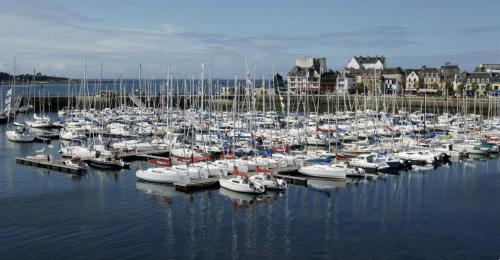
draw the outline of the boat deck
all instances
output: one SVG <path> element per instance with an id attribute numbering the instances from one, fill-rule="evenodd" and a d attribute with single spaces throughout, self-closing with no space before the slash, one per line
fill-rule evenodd
<path id="1" fill-rule="evenodd" d="M 285 174 L 277 173 L 273 175 L 277 178 L 285 179 L 288 182 L 292 184 L 306 186 L 308 178 L 304 177 Z"/>

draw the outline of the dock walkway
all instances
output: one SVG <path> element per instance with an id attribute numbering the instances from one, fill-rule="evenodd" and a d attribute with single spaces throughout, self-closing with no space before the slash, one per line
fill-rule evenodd
<path id="1" fill-rule="evenodd" d="M 219 185 L 219 178 L 210 177 L 210 178 L 198 180 L 192 180 L 188 183 L 174 183 L 176 190 L 187 191 L 212 187 L 215 187 Z"/>
<path id="2" fill-rule="evenodd" d="M 43 168 L 59 171 L 64 172 L 75 174 L 80 174 L 85 173 L 86 170 L 85 167 L 74 167 L 66 165 L 64 165 L 62 160 L 55 160 L 47 161 L 43 160 L 31 159 L 24 157 L 16 157 L 16 163 L 21 164 Z"/>

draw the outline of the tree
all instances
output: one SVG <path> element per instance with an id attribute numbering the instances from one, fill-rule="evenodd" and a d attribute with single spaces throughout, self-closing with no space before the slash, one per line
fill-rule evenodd
<path id="1" fill-rule="evenodd" d="M 460 83 L 457 87 L 457 88 L 459 91 L 460 95 L 464 95 L 464 92 L 465 88 L 466 88 L 464 83 Z"/>
<path id="2" fill-rule="evenodd" d="M 456 94 L 452 84 L 450 82 L 446 82 L 445 87 L 446 90 L 448 95 L 450 95 L 454 96 Z"/>
<path id="3" fill-rule="evenodd" d="M 364 93 L 364 86 L 361 82 L 357 82 L 355 85 L 355 91 L 357 94 Z"/>
<path id="4" fill-rule="evenodd" d="M 435 82 L 431 84 L 431 88 L 436 90 L 440 88 L 439 87 L 438 83 Z"/>
<path id="5" fill-rule="evenodd" d="M 424 87 L 424 85 L 422 81 L 419 81 L 416 85 L 416 90 L 418 91 Z"/>
<path id="6" fill-rule="evenodd" d="M 490 83 L 487 83 L 484 88 L 483 92 L 486 94 L 487 94 L 492 91 L 492 88 Z"/>
<path id="7" fill-rule="evenodd" d="M 471 86 L 471 89 L 473 90 L 474 94 L 479 88 L 478 84 L 475 82 L 473 82 Z"/>

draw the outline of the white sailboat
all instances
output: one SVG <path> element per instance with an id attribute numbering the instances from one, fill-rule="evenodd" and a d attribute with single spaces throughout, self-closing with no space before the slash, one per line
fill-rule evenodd
<path id="1" fill-rule="evenodd" d="M 347 173 L 346 169 L 337 167 L 333 167 L 329 165 L 317 164 L 313 164 L 315 165 L 304 166 L 300 168 L 299 167 L 299 172 L 302 174 L 313 177 L 326 178 L 341 179 L 345 179 L 347 175 Z"/>
<path id="2" fill-rule="evenodd" d="M 35 137 L 34 136 L 28 128 L 23 125 L 18 124 L 14 124 L 17 126 L 14 130 L 10 130 L 6 131 L 6 136 L 9 141 L 16 142 L 30 142 L 34 141 Z"/>

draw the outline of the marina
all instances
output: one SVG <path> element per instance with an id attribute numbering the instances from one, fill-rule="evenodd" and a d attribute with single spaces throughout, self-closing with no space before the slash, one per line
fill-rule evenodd
<path id="1" fill-rule="evenodd" d="M 166 206 L 169 217 L 189 215 L 204 218 L 199 211 L 206 211 L 218 224 L 205 223 L 199 230 L 205 231 L 220 227 L 227 231 L 225 218 L 233 216 L 233 223 L 246 226 L 237 216 L 243 214 L 275 221 L 285 216 L 289 220 L 295 218 L 282 209 L 290 202 L 301 222 L 290 225 L 275 224 L 271 226 L 304 232 L 300 227 L 315 217 L 305 212 L 309 210 L 322 216 L 320 222 L 340 221 L 350 223 L 349 219 L 336 214 L 336 203 L 344 205 L 339 210 L 351 214 L 368 207 L 379 218 L 377 203 L 384 203 L 399 215 L 408 213 L 399 211 L 401 198 L 405 198 L 407 205 L 401 208 L 408 210 L 415 201 L 404 194 L 415 188 L 413 178 L 421 181 L 429 175 L 444 175 L 454 179 L 448 172 L 459 172 L 462 177 L 476 167 L 488 167 L 483 173 L 497 181 L 500 134 L 500 113 L 497 108 L 500 98 L 490 96 L 486 107 L 468 107 L 469 101 L 464 97 L 456 100 L 453 106 L 439 107 L 427 102 L 427 95 L 421 98 L 419 109 L 409 105 L 395 95 L 353 96 L 341 104 L 339 95 L 324 95 L 321 106 L 316 93 L 276 93 L 259 97 L 244 89 L 255 88 L 250 83 L 242 88 L 235 83 L 235 91 L 243 91 L 239 98 L 222 102 L 222 94 L 216 91 L 200 94 L 203 86 L 193 86 L 181 105 L 165 83 L 160 95 L 151 100 L 146 90 L 153 88 L 145 83 L 146 95 L 130 97 L 129 102 L 115 94 L 115 105 L 84 100 L 53 112 L 36 103 L 24 112 L 10 113 L 8 120 L 0 126 L 5 137 L 0 143 L 10 154 L 2 157 L 7 168 L 11 159 L 16 162 L 14 171 L 6 171 L 4 180 L 22 178 L 42 178 L 42 182 L 57 178 L 59 182 L 86 183 L 87 187 L 108 194 L 106 189 L 121 191 L 131 201 L 139 200 L 142 207 Z M 319 225 L 316 232 L 326 237 L 322 245 L 332 247 L 332 230 L 325 230 Z M 298 235 L 293 235 L 294 246 L 283 248 L 293 255 L 299 255 Z M 352 215 L 356 227 L 369 220 L 371 215 Z M 381 186 L 386 197 L 367 204 L 378 192 L 372 188 Z M 260 254 L 254 248 L 245 247 L 244 251 L 252 255 Z M 186 243 L 185 239 L 170 237 L 165 241 Z M 266 211 L 280 210 L 279 216 L 261 212 L 264 206 Z M 51 174 L 58 171 L 69 173 L 69 178 Z M 217 216 L 218 207 L 222 206 L 226 216 Z M 210 234 L 206 237 L 224 240 L 222 235 Z M 269 250 L 266 257 L 274 257 L 277 250 Z M 328 250 L 318 253 L 323 256 L 333 255 Z M 350 194 L 349 202 L 343 200 L 343 194 Z M 258 239 L 246 237 L 256 246 Z M 267 243 L 277 247 L 273 239 L 267 239 Z M 323 224 L 341 230 L 343 226 Z M 433 192 L 438 194 L 441 187 L 433 187 Z M 399 198 L 393 198 L 390 192 L 396 192 Z M 448 192 L 456 192 L 455 188 L 448 187 Z M 20 107 L 28 103 L 18 102 Z M 123 209 L 112 214 L 121 214 Z M 421 224 L 414 228 L 427 227 Z M 298 203 L 304 199 L 312 201 Z"/>
<path id="2" fill-rule="evenodd" d="M 418 1 L 414 0 L 358 1 L 120 1 L 0 0 L 0 182 L 0 260 L 175 259 L 379 259 L 390 260 L 437 259 L 500 259 L 500 47 L 499 0 Z"/>

